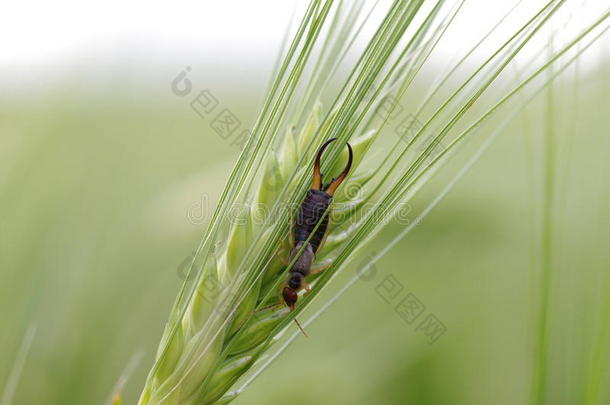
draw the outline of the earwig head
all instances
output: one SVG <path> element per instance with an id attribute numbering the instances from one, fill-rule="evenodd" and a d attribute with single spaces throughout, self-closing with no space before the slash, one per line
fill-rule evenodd
<path id="1" fill-rule="evenodd" d="M 286 283 L 287 286 L 283 287 L 282 295 L 285 303 L 288 307 L 291 312 L 294 311 L 296 303 L 298 299 L 298 294 L 297 292 L 301 287 L 304 281 L 304 276 L 297 272 L 293 272 L 295 273 L 291 273 Z M 305 337 L 307 337 L 307 334 L 296 318 L 294 320 L 296 324 Z"/>
<path id="2" fill-rule="evenodd" d="M 284 301 L 286 304 L 290 309 L 290 311 L 294 311 L 295 305 L 298 299 L 298 296 L 297 291 L 289 287 L 284 287 L 282 294 L 283 296 Z"/>
<path id="3" fill-rule="evenodd" d="M 312 189 L 317 190 L 321 190 L 325 191 L 332 196 L 336 190 L 343 181 L 349 172 L 350 171 L 353 159 L 353 152 L 350 144 L 348 142 L 347 145 L 349 154 L 348 161 L 347 165 L 337 178 L 335 179 L 329 184 L 323 187 L 322 182 L 322 176 L 320 172 L 320 160 L 323 153 L 327 146 L 331 143 L 336 140 L 336 138 L 332 138 L 325 143 L 324 143 L 318 152 L 315 162 L 314 167 L 314 178 L 313 182 Z"/>

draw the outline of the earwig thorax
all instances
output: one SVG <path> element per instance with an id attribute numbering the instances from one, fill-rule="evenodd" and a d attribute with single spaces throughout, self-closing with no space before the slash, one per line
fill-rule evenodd
<path id="1" fill-rule="evenodd" d="M 292 272 L 290 278 L 289 278 L 287 283 L 289 288 L 294 289 L 292 290 L 297 290 L 301 288 L 303 281 L 303 275 L 299 273 L 296 272 Z"/>

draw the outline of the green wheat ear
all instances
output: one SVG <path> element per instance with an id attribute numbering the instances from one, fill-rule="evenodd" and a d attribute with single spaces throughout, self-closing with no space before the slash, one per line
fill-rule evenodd
<path id="1" fill-rule="evenodd" d="M 389 97 L 402 98 L 409 90 L 414 78 L 464 3 L 458 0 L 445 9 L 446 1 L 432 2 L 433 8 L 423 12 L 424 1 L 395 0 L 350 72 L 326 109 L 319 100 L 328 89 L 329 78 L 337 71 L 366 20 L 358 18 L 365 3 L 312 0 L 280 64 L 253 131 L 232 172 L 187 277 L 174 305 L 161 340 L 155 361 L 139 400 L 139 405 L 214 405 L 230 403 L 238 393 L 227 393 L 244 374 L 260 361 L 291 323 L 317 296 L 335 274 L 346 266 L 356 253 L 377 235 L 403 202 L 408 201 L 477 128 L 524 89 L 529 88 L 545 69 L 583 42 L 575 58 L 597 38 L 595 28 L 603 27 L 607 14 L 539 66 L 532 63 L 526 79 L 497 96 L 477 119 L 466 114 L 532 38 L 556 12 L 564 2 L 550 1 L 504 43 L 431 113 L 422 114 L 422 126 L 407 144 L 397 140 L 394 133 L 385 131 L 386 119 L 379 119 L 378 112 Z M 345 165 L 345 142 L 353 145 L 355 158 L 352 171 L 335 196 L 327 240 L 316 256 L 316 264 L 327 264 L 328 268 L 312 278 L 312 293 L 299 299 L 296 310 L 291 312 L 281 305 L 278 288 L 285 279 L 287 268 L 278 257 L 282 244 L 290 244 L 290 230 L 296 211 L 312 181 L 313 159 L 321 144 L 330 138 L 338 138 L 325 153 L 321 170 L 330 177 Z M 424 17 L 408 39 L 405 33 L 422 12 Z M 432 154 L 440 141 L 447 145 L 440 154 Z M 565 58 L 558 72 L 574 60 Z M 419 105 L 429 105 L 433 93 Z M 422 145 L 422 139 L 432 139 L 431 143 Z M 458 70 L 456 66 L 445 79 Z"/>
<path id="2" fill-rule="evenodd" d="M 175 337 L 168 346 L 163 363 L 156 372 L 155 379 L 175 382 L 175 370 L 181 366 L 181 356 L 196 345 L 206 323 L 212 316 L 228 309 L 223 307 L 228 296 L 221 292 L 230 290 L 235 276 L 231 270 L 239 267 L 240 258 L 244 256 L 251 245 L 255 233 L 266 234 L 265 227 L 271 219 L 254 212 L 257 208 L 273 206 L 293 172 L 313 178 L 313 174 L 300 168 L 299 156 L 303 156 L 309 144 L 314 141 L 320 122 L 321 106 L 317 103 L 302 130 L 296 136 L 292 126 L 277 149 L 267 155 L 264 180 L 260 182 L 254 194 L 256 198 L 249 207 L 241 207 L 229 232 L 225 248 L 215 253 L 200 282 Z M 206 393 L 198 399 L 193 398 L 192 403 L 227 403 L 229 398 L 216 402 L 274 341 L 270 339 L 282 321 L 290 317 L 286 308 L 279 307 L 259 308 L 264 304 L 281 304 L 278 295 L 274 293 L 278 284 L 284 280 L 286 270 L 279 256 L 275 255 L 266 267 L 264 272 L 237 306 L 231 311 L 230 320 L 224 324 L 215 345 L 207 350 L 204 361 L 197 363 L 199 373 L 190 386 L 183 385 L 181 392 L 185 389 L 195 396 L 201 381 L 206 380 Z M 351 233 L 349 227 L 340 233 L 331 231 L 327 242 L 320 252 L 325 258 L 336 256 L 342 242 L 348 240 Z M 139 403 L 174 403 L 179 404 L 192 402 L 167 402 L 176 394 L 168 393 L 162 384 L 155 388 L 154 396 L 147 393 Z M 344 193 L 337 193 L 334 203 L 350 205 L 351 211 L 356 211 L 366 198 L 366 187 L 359 187 L 359 200 L 355 201 Z M 374 137 L 375 131 L 368 131 L 354 141 L 354 152 L 358 154 L 365 150 Z M 358 174 L 356 161 L 353 170 L 354 174 L 343 184 L 347 187 L 354 182 L 364 184 L 371 176 L 371 172 Z M 332 221 L 333 229 L 340 229 L 351 217 L 343 215 L 342 222 Z M 284 243 L 290 243 L 287 234 Z"/>

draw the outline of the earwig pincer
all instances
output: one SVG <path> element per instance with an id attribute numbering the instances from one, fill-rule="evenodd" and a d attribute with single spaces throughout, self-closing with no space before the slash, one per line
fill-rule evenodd
<path id="1" fill-rule="evenodd" d="M 351 146 L 347 143 L 349 155 L 347 165 L 337 178 L 324 185 L 322 175 L 320 171 L 320 160 L 323 153 L 329 144 L 337 139 L 333 138 L 322 145 L 317 154 L 314 165 L 313 184 L 300 206 L 294 226 L 294 245 L 290 254 L 290 263 L 294 262 L 289 272 L 287 279 L 283 284 L 282 296 L 285 303 L 292 312 L 298 299 L 298 292 L 305 288 L 308 292 L 310 288 L 305 278 L 313 273 L 312 268 L 316 253 L 321 246 L 326 235 L 329 219 L 328 208 L 332 202 L 333 196 L 337 189 L 344 180 L 351 169 L 353 154 Z"/>

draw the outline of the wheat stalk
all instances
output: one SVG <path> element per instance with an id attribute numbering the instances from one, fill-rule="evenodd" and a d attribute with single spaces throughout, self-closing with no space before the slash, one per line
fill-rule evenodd
<path id="1" fill-rule="evenodd" d="M 537 79 L 541 73 L 580 43 L 597 39 L 606 28 L 607 13 L 538 67 L 533 64 L 527 78 L 512 89 L 499 91 L 489 108 L 476 119 L 466 115 L 543 26 L 556 14 L 565 1 L 550 1 L 470 74 L 433 112 L 422 111 L 422 125 L 408 142 L 387 137 L 386 124 L 396 105 L 387 110 L 387 100 L 402 99 L 461 8 L 464 2 L 394 1 L 373 36 L 325 110 L 320 100 L 331 88 L 329 78 L 338 72 L 367 19 L 361 2 L 335 4 L 331 1 L 312 0 L 286 51 L 251 135 L 230 177 L 183 286 L 177 298 L 159 346 L 157 356 L 139 401 L 140 405 L 225 404 L 238 394 L 226 394 L 236 381 L 255 365 L 295 319 L 343 267 L 370 241 L 401 208 L 487 119 Z M 323 157 L 322 173 L 335 174 L 346 160 L 344 145 L 348 140 L 355 150 L 354 170 L 334 198 L 327 241 L 316 257 L 316 264 L 329 267 L 308 280 L 314 290 L 300 299 L 295 312 L 274 304 L 282 303 L 277 292 L 292 264 L 283 265 L 281 246 L 290 244 L 295 212 L 311 182 L 313 158 L 320 145 L 329 138 L 338 138 Z M 438 87 L 420 105 L 429 105 Z M 445 141 L 448 145 L 438 154 L 438 146 Z M 443 82 L 457 70 L 453 68 Z"/>
<path id="2" fill-rule="evenodd" d="M 16 355 L 15 361 L 13 366 L 9 373 L 9 377 L 0 398 L 0 405 L 9 405 L 12 403 L 16 388 L 20 378 L 21 373 L 28 356 L 31 346 L 36 334 L 37 328 L 36 323 L 31 323 L 26 331 Z"/>

